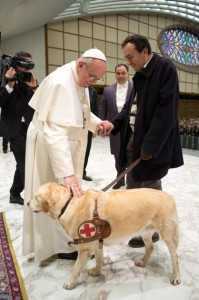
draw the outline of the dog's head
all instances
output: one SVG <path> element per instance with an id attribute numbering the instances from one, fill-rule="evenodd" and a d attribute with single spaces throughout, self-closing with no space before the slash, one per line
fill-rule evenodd
<path id="1" fill-rule="evenodd" d="M 29 205 L 34 212 L 41 212 L 48 213 L 51 217 L 56 218 L 58 217 L 60 213 L 62 208 L 69 199 L 71 194 L 67 187 L 60 185 L 56 183 L 47 183 L 39 187 L 38 191 L 34 197 L 30 202 Z"/>

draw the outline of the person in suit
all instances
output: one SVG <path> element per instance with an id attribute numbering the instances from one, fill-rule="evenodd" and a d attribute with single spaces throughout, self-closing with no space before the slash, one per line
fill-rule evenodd
<path id="1" fill-rule="evenodd" d="M 0 109 L 0 137 L 2 137 L 2 147 L 3 153 L 7 153 L 8 151 L 8 146 L 9 142 L 7 137 L 5 136 L 7 136 L 6 131 L 6 127 L 4 123 L 4 121 L 2 121 L 2 117 L 3 113 L 1 111 L 1 106 Z"/>
<path id="2" fill-rule="evenodd" d="M 125 103 L 130 96 L 132 92 L 133 88 L 133 84 L 131 80 L 129 80 L 129 67 L 125 64 L 118 64 L 115 68 L 115 74 L 116 82 L 112 85 L 105 88 L 103 93 L 102 100 L 102 114 L 104 118 L 112 122 L 116 117 L 123 107 Z M 128 120 L 124 122 L 123 127 L 123 132 L 118 132 L 116 135 L 110 134 L 110 148 L 111 152 L 114 156 L 115 162 L 115 167 L 118 175 L 125 169 L 127 162 L 126 153 L 122 150 L 125 148 L 120 146 L 124 143 L 123 142 L 127 143 L 129 138 L 131 134 L 131 129 Z M 113 190 L 119 188 L 125 184 L 125 179 L 122 179 L 113 186 Z M 125 137 L 125 141 L 121 140 Z"/>
<path id="3" fill-rule="evenodd" d="M 92 179 L 91 177 L 87 175 L 86 169 L 90 152 L 91 147 L 92 143 L 92 141 L 93 133 L 90 131 L 88 131 L 87 145 L 86 150 L 84 163 L 83 172 L 83 179 L 87 181 L 92 181 Z M 91 86 L 88 88 L 89 90 L 90 108 L 91 112 L 98 116 L 97 96 L 97 92 L 95 88 Z"/>
<path id="4" fill-rule="evenodd" d="M 140 157 L 141 161 L 128 175 L 127 188 L 147 188 L 162 189 L 161 180 L 168 172 L 169 168 L 176 168 L 183 165 L 183 159 L 180 141 L 178 118 L 179 86 L 176 68 L 170 59 L 162 57 L 157 54 L 152 52 L 149 41 L 143 36 L 135 34 L 128 37 L 123 41 L 122 46 L 123 53 L 129 64 L 136 72 L 133 78 L 134 87 L 137 106 L 133 138 L 129 142 L 128 147 L 129 153 L 131 151 L 131 163 Z M 120 115 L 113 123 L 114 127 L 113 133 L 117 133 L 123 126 L 121 120 L 126 118 L 133 102 L 130 98 Z M 141 237 L 137 237 L 129 241 L 129 246 L 134 247 L 143 247 L 144 243 Z M 153 241 L 159 240 L 156 232 L 153 237 Z"/>
<path id="5" fill-rule="evenodd" d="M 34 63 L 32 61 L 32 57 L 29 53 L 21 51 L 15 54 L 13 65 L 5 73 L 5 86 L 0 87 L 1 124 L 3 129 L 3 137 L 9 141 L 11 149 L 14 155 L 16 163 L 16 168 L 12 185 L 10 189 L 10 203 L 13 203 L 23 205 L 24 201 L 20 194 L 24 190 L 25 167 L 25 150 L 27 129 L 33 115 L 33 109 L 28 104 L 33 94 L 36 87 L 37 83 L 33 76 L 29 71 L 34 67 Z"/>

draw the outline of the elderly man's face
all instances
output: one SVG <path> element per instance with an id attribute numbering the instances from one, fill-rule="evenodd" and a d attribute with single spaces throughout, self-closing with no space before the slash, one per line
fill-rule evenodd
<path id="1" fill-rule="evenodd" d="M 92 85 L 96 83 L 96 81 L 102 78 L 106 71 L 106 64 L 104 61 L 95 59 L 96 60 L 92 60 L 92 62 L 88 64 L 84 62 L 79 62 L 77 69 L 78 74 L 79 82 L 78 82 L 81 87 L 87 87 Z"/>

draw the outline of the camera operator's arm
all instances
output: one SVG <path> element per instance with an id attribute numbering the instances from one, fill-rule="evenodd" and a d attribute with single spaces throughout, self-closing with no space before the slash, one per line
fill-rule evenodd
<path id="1" fill-rule="evenodd" d="M 10 93 L 13 91 L 16 81 L 16 72 L 14 68 L 12 67 L 11 67 L 6 71 L 5 76 L 7 82 L 6 86 L 5 86 L 9 94 Z"/>
<path id="2" fill-rule="evenodd" d="M 16 73 L 15 69 L 11 67 L 6 71 L 4 77 L 5 75 L 6 81 L 7 82 L 5 86 L 6 87 L 1 87 L 0 90 L 0 106 L 2 107 L 6 104 L 7 100 L 7 99 L 12 92 L 13 92 L 16 81 L 15 78 Z"/>
<path id="3" fill-rule="evenodd" d="M 38 86 L 38 82 L 37 80 L 31 72 L 31 77 L 30 81 L 25 81 L 24 83 L 28 86 L 28 90 L 27 99 L 28 100 L 27 105 L 24 106 L 24 110 L 23 114 L 25 121 L 27 128 L 32 120 L 32 116 L 33 118 L 34 111 L 32 107 L 28 105 L 28 103 L 32 97 L 34 93 Z"/>
<path id="4" fill-rule="evenodd" d="M 26 82 L 25 81 L 26 85 L 28 85 L 33 91 L 34 93 L 35 91 L 39 85 L 38 86 L 38 81 L 37 80 L 32 73 L 31 80 Z"/>

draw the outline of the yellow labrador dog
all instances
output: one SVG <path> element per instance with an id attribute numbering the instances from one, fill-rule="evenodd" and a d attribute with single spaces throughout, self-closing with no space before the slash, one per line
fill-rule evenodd
<path id="1" fill-rule="evenodd" d="M 175 201 L 171 196 L 164 192 L 153 189 L 144 188 L 128 190 L 117 190 L 105 192 L 90 190 L 86 191 L 82 197 L 78 198 L 72 197 L 71 192 L 65 187 L 56 183 L 48 183 L 41 186 L 37 194 L 30 203 L 31 208 L 36 212 L 42 211 L 60 222 L 68 235 L 73 239 L 78 238 L 78 231 L 80 224 L 88 220 L 92 219 L 95 206 L 95 201 L 97 198 L 99 217 L 108 221 L 111 227 L 111 233 L 109 237 L 103 241 L 108 243 L 121 238 L 130 238 L 141 231 L 145 246 L 145 255 L 134 263 L 138 266 L 143 267 L 147 264 L 153 250 L 152 236 L 154 232 L 159 232 L 161 237 L 165 242 L 170 252 L 173 268 L 171 282 L 174 285 L 180 284 L 180 276 L 177 252 L 178 240 L 178 228 Z M 77 283 L 77 279 L 89 256 L 95 253 L 96 265 L 94 269 L 89 270 L 90 275 L 96 276 L 100 274 L 103 261 L 103 250 L 99 246 L 99 241 L 90 241 L 92 242 L 75 245 L 78 252 L 78 257 L 70 277 L 64 288 L 71 289 L 75 287 Z M 62 214 L 64 206 L 66 210 Z"/>

